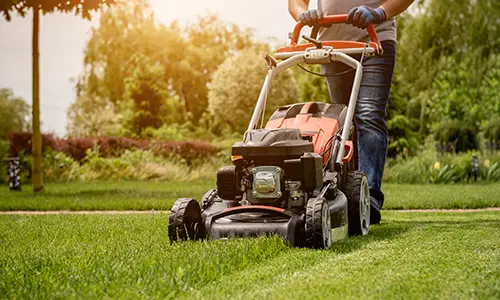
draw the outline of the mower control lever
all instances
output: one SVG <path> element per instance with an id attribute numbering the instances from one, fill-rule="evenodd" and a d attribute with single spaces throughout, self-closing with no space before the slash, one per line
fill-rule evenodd
<path id="1" fill-rule="evenodd" d="M 322 49 L 323 46 L 321 41 L 315 39 L 310 37 L 308 37 L 305 35 L 303 35 L 302 38 L 315 45 L 317 49 Z"/>

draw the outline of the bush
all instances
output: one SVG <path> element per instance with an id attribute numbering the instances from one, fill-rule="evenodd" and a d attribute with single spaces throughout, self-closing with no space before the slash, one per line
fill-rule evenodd
<path id="1" fill-rule="evenodd" d="M 9 148 L 9 155 L 12 157 L 16 157 L 20 155 L 20 152 L 24 152 L 26 154 L 32 154 L 32 133 L 28 132 L 17 132 L 9 134 L 10 147 Z M 49 148 L 58 151 L 58 144 L 56 139 L 53 134 L 42 134 L 42 152 Z"/>
<path id="2" fill-rule="evenodd" d="M 449 144 L 453 145 L 454 152 L 457 153 L 462 152 L 466 152 L 470 150 L 477 150 L 478 148 L 477 134 L 474 128 L 461 121 L 454 120 L 456 121 L 445 121 L 439 124 L 439 125 L 434 131 L 436 141 L 446 145 Z"/>
<path id="3" fill-rule="evenodd" d="M 484 138 L 489 141 L 499 141 L 500 139 L 500 117 L 496 119 L 491 120 L 484 126 L 483 130 L 484 134 Z"/>
<path id="4" fill-rule="evenodd" d="M 406 158 L 399 157 L 395 159 L 389 160 L 384 173 L 384 182 L 409 183 L 468 183 L 473 182 L 474 178 L 472 170 L 472 156 L 475 155 L 479 157 L 478 180 L 484 182 L 495 182 L 500 181 L 500 154 L 492 155 L 481 155 L 475 152 L 469 152 L 461 154 L 450 154 L 440 157 L 436 152 L 430 151 L 425 151 L 414 157 Z"/>
<path id="5" fill-rule="evenodd" d="M 183 181 L 188 180 L 213 178 L 220 167 L 219 163 L 213 159 L 205 162 L 195 167 L 188 166 L 185 162 L 177 160 L 167 159 L 157 156 L 150 150 L 136 150 L 134 151 L 126 150 L 121 156 L 113 158 L 104 158 L 100 156 L 98 151 L 94 151 L 88 150 L 87 155 L 80 169 L 80 179 L 85 181 L 90 180 L 152 180 L 159 181 L 174 180 Z"/>
<path id="6" fill-rule="evenodd" d="M 44 152 L 43 159 L 43 165 L 44 177 L 45 181 L 50 182 L 66 182 L 80 179 L 80 164 L 71 157 L 61 152 L 57 152 L 50 149 Z"/>
<path id="7" fill-rule="evenodd" d="M 88 150 L 99 147 L 99 153 L 101 157 L 117 157 L 123 154 L 127 150 L 150 150 L 156 155 L 168 158 L 177 158 L 192 163 L 196 160 L 203 160 L 207 158 L 216 156 L 218 150 L 215 146 L 207 142 L 197 141 L 172 141 L 138 139 L 119 137 L 81 138 L 55 139 L 53 135 L 43 135 L 42 143 L 44 153 L 48 149 L 64 153 L 77 161 L 82 161 L 85 157 Z M 31 154 L 31 133 L 17 133 L 11 135 L 11 144 L 9 152 L 13 156 L 19 156 L 22 151 L 25 154 Z"/>

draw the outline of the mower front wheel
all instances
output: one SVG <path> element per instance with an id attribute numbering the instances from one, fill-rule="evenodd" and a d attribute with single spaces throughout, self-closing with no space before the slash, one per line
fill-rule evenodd
<path id="1" fill-rule="evenodd" d="M 331 218 L 330 213 L 326 199 L 322 198 L 310 198 L 307 204 L 305 226 L 306 242 L 309 247 L 320 249 L 326 249 L 330 248 L 332 244 L 331 229 Z"/>
<path id="2" fill-rule="evenodd" d="M 201 214 L 201 209 L 199 204 L 195 199 L 187 198 L 179 198 L 174 204 L 171 210 L 169 218 L 168 231 L 169 238 L 172 242 L 179 240 L 190 240 L 203 239 L 205 236 L 205 232 Z"/>
<path id="3" fill-rule="evenodd" d="M 369 231 L 370 221 L 370 196 L 368 182 L 366 175 L 362 172 L 358 171 L 348 172 L 345 187 L 343 190 L 348 199 L 348 231 L 350 235 L 367 235 Z"/>

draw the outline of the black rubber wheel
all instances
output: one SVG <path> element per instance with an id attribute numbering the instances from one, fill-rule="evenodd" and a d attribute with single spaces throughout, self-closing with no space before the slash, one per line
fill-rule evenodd
<path id="1" fill-rule="evenodd" d="M 308 200 L 306 211 L 305 232 L 307 246 L 318 249 L 326 249 L 330 248 L 332 244 L 331 231 L 331 218 L 327 202 L 324 198 L 312 198 Z"/>
<path id="2" fill-rule="evenodd" d="M 370 197 L 367 177 L 363 172 L 357 171 L 352 171 L 347 173 L 346 183 L 344 187 L 344 192 L 348 199 L 348 230 L 350 235 L 367 235 L 369 231 L 370 221 Z"/>
<path id="3" fill-rule="evenodd" d="M 205 238 L 205 233 L 204 226 L 201 215 L 201 211 L 199 203 L 195 199 L 187 198 L 179 198 L 174 204 L 171 210 L 169 218 L 168 231 L 169 238 L 171 241 L 184 240 L 193 240 Z"/>

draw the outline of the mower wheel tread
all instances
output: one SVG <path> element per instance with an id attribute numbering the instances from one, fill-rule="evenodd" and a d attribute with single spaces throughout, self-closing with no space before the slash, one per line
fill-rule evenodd
<path id="1" fill-rule="evenodd" d="M 349 235 L 366 235 L 368 232 L 368 228 L 363 228 L 361 221 L 360 223 L 361 213 L 360 205 L 361 197 L 361 191 L 364 187 L 363 188 L 363 184 L 367 184 L 366 176 L 363 172 L 359 171 L 351 171 L 347 173 L 346 183 L 343 190 L 348 198 L 348 229 Z M 368 217 L 368 226 L 369 228 L 369 215 Z"/>
<path id="2" fill-rule="evenodd" d="M 306 237 L 306 244 L 310 247 L 319 249 L 323 248 L 327 248 L 331 245 L 325 245 L 324 241 L 323 222 L 324 222 L 322 214 L 323 210 L 323 207 L 328 205 L 324 198 L 313 198 L 308 201 L 306 211 L 305 233 Z M 328 232 L 331 232 L 330 228 Z"/>
<path id="3" fill-rule="evenodd" d="M 171 241 L 175 241 L 179 239 L 184 240 L 194 240 L 199 238 L 203 238 L 204 233 L 202 223 L 201 210 L 199 204 L 195 199 L 187 198 L 179 198 L 174 204 L 170 213 L 168 227 L 168 234 Z"/>

